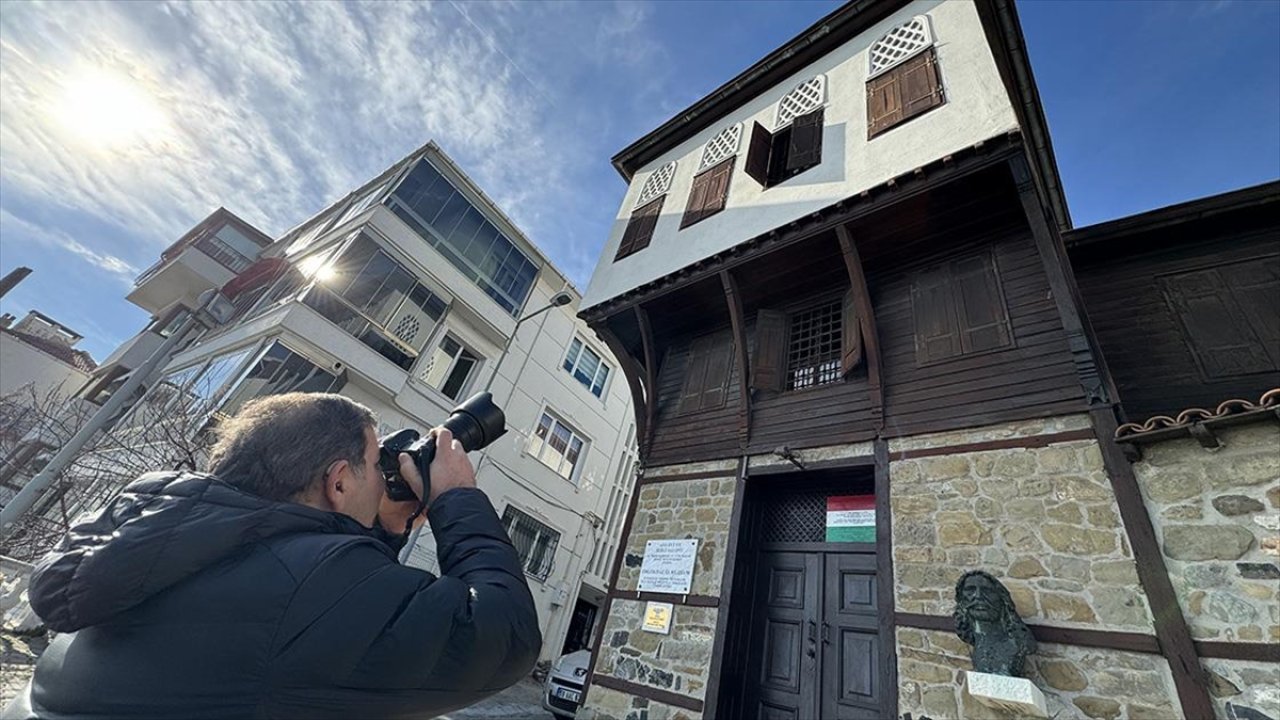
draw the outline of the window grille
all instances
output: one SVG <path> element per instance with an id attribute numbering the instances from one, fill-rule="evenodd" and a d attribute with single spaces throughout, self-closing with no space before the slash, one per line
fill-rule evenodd
<path id="1" fill-rule="evenodd" d="M 638 208 L 668 191 L 671 185 L 677 164 L 674 160 L 653 172 L 646 181 L 642 187 L 640 195 L 635 205 Z"/>
<path id="2" fill-rule="evenodd" d="M 778 105 L 777 116 L 775 124 L 775 131 L 791 123 L 796 117 L 813 111 L 823 106 L 826 98 L 826 88 L 825 75 L 820 74 L 800 84 L 781 99 Z"/>
<path id="3" fill-rule="evenodd" d="M 549 576 L 560 534 L 545 524 L 514 507 L 508 504 L 503 515 L 503 524 L 517 552 L 525 572 L 543 581 Z"/>
<path id="4" fill-rule="evenodd" d="M 787 389 L 799 389 L 839 381 L 841 376 L 842 326 L 842 309 L 840 301 L 833 301 L 792 315 L 788 357 Z"/>
<path id="5" fill-rule="evenodd" d="M 739 146 L 742 127 L 741 123 L 735 123 L 721 131 L 705 145 L 699 166 L 698 173 L 713 166 L 725 159 L 736 154 Z"/>
<path id="6" fill-rule="evenodd" d="M 934 41 L 927 16 L 920 15 L 891 30 L 870 46 L 868 54 L 868 79 L 872 78 L 897 65 L 933 45 Z"/>

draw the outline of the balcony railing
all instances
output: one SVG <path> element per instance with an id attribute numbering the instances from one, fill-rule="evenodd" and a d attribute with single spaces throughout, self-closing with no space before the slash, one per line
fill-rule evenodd
<path id="1" fill-rule="evenodd" d="M 237 274 L 248 268 L 254 261 L 227 244 L 215 235 L 217 227 L 202 232 L 189 243 L 168 256 L 163 256 L 155 263 L 142 272 L 135 281 L 134 287 L 142 286 L 175 260 L 189 248 L 195 247 L 232 272 Z"/>
<path id="2" fill-rule="evenodd" d="M 335 293 L 319 285 L 315 285 L 308 289 L 303 299 L 304 303 L 360 341 L 406 371 L 410 369 L 419 355 L 419 350 L 399 339 L 389 330 Z"/>

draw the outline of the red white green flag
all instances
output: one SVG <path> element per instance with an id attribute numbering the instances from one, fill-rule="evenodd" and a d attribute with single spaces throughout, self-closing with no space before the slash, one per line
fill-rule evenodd
<path id="1" fill-rule="evenodd" d="M 873 495 L 850 495 L 848 496 L 831 496 L 827 498 L 826 529 L 826 542 L 875 542 L 875 501 Z"/>

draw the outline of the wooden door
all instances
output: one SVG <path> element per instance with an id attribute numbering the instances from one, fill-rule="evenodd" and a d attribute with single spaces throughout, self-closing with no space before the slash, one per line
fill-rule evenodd
<path id="1" fill-rule="evenodd" d="M 881 717 L 881 703 L 884 692 L 897 689 L 881 687 L 875 554 L 824 554 L 824 583 L 821 629 L 821 717 L 825 720 L 876 720 Z"/>
<path id="2" fill-rule="evenodd" d="M 758 590 L 760 603 L 757 615 L 761 620 L 755 629 L 756 639 L 753 644 L 754 664 L 758 667 L 756 695 L 758 720 L 807 720 L 818 715 L 818 654 L 821 605 L 822 556 L 814 553 L 766 552 L 760 554 Z"/>

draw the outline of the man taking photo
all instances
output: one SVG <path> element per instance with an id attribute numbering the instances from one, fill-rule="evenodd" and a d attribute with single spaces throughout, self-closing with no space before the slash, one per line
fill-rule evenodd
<path id="1" fill-rule="evenodd" d="M 429 717 L 472 704 L 517 682 L 531 670 L 542 645 L 536 613 L 519 559 L 489 499 L 475 487 L 474 471 L 464 451 L 447 429 L 437 429 L 426 518 L 432 524 L 442 576 L 398 564 L 399 535 L 418 504 L 386 499 L 373 415 L 367 408 L 341 395 L 292 393 L 255 400 L 220 428 L 207 473 L 150 473 L 133 482 L 104 509 L 83 519 L 34 572 L 28 595 L 35 611 L 58 636 L 41 657 L 29 688 L 0 714 L 2 718 L 321 718 Z M 400 454 L 400 474 L 421 497 L 422 480 L 409 456 Z"/>

